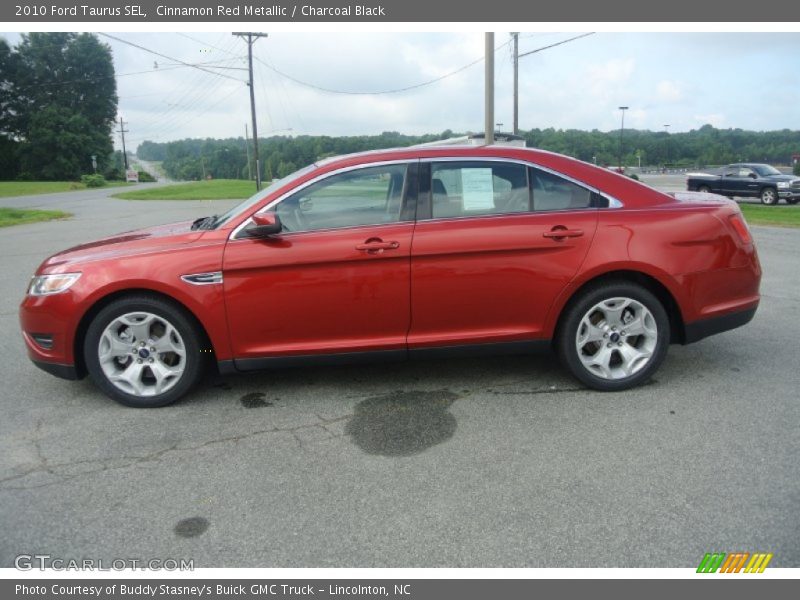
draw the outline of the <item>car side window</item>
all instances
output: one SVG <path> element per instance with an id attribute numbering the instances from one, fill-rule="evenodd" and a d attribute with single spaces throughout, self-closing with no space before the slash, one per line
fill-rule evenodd
<path id="1" fill-rule="evenodd" d="M 728 167 L 724 169 L 723 173 L 723 177 L 738 177 L 739 175 L 739 168 L 737 167 Z"/>
<path id="2" fill-rule="evenodd" d="M 526 169 L 523 165 L 503 162 L 460 161 L 454 162 L 432 163 L 431 174 L 432 218 L 458 217 L 525 212 L 530 210 L 530 197 Z"/>
<path id="3" fill-rule="evenodd" d="M 275 209 L 286 232 L 310 231 L 399 222 L 400 218 L 407 171 L 407 164 L 395 164 L 358 169 L 334 175 L 313 184 L 284 199 Z"/>
<path id="4" fill-rule="evenodd" d="M 542 170 L 531 167 L 530 172 L 534 211 L 572 210 L 592 207 L 593 195 L 591 191 L 564 178 Z"/>
<path id="5" fill-rule="evenodd" d="M 750 177 L 753 172 L 750 168 L 744 168 L 744 167 L 739 169 L 738 176 L 741 177 Z"/>

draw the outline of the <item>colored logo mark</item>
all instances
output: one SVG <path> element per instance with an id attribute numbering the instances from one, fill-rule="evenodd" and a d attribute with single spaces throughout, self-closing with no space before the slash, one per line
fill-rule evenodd
<path id="1" fill-rule="evenodd" d="M 748 573 L 763 573 L 769 563 L 773 557 L 773 553 L 754 553 L 739 552 L 735 553 L 706 553 L 697 569 L 696 573 L 737 573 L 741 572 Z"/>

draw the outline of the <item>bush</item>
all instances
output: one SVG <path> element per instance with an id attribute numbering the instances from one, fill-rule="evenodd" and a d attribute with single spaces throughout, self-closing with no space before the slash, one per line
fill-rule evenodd
<path id="1" fill-rule="evenodd" d="M 156 180 L 151 174 L 145 171 L 138 171 L 138 175 L 139 181 L 140 183 L 145 182 L 155 182 Z"/>
<path id="2" fill-rule="evenodd" d="M 94 174 L 90 175 L 81 175 L 81 182 L 88 188 L 97 188 L 102 187 L 106 185 L 106 180 L 102 175 L 98 174 Z"/>
<path id="3" fill-rule="evenodd" d="M 630 178 L 635 180 L 637 181 L 641 180 L 640 179 L 637 174 L 634 173 L 629 175 Z"/>

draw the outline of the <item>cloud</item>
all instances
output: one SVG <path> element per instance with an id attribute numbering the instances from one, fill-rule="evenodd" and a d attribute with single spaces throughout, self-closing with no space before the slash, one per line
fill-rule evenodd
<path id="1" fill-rule="evenodd" d="M 625 59 L 613 59 L 599 65 L 592 65 L 587 68 L 587 72 L 591 94 L 598 96 L 606 96 L 611 93 L 618 90 L 621 85 L 628 82 L 631 78 L 634 72 L 636 64 L 633 58 Z"/>
<path id="2" fill-rule="evenodd" d="M 670 80 L 661 80 L 656 87 L 656 94 L 657 100 L 663 103 L 673 103 L 678 102 L 684 99 L 684 92 L 682 83 Z"/>

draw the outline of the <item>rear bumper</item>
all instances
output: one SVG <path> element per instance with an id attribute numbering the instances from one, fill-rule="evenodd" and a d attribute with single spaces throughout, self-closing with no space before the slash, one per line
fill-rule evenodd
<path id="1" fill-rule="evenodd" d="M 684 343 L 688 344 L 696 342 L 712 335 L 740 327 L 751 321 L 755 314 L 757 309 L 757 305 L 750 308 L 715 317 L 699 320 L 685 325 L 685 334 Z"/>

